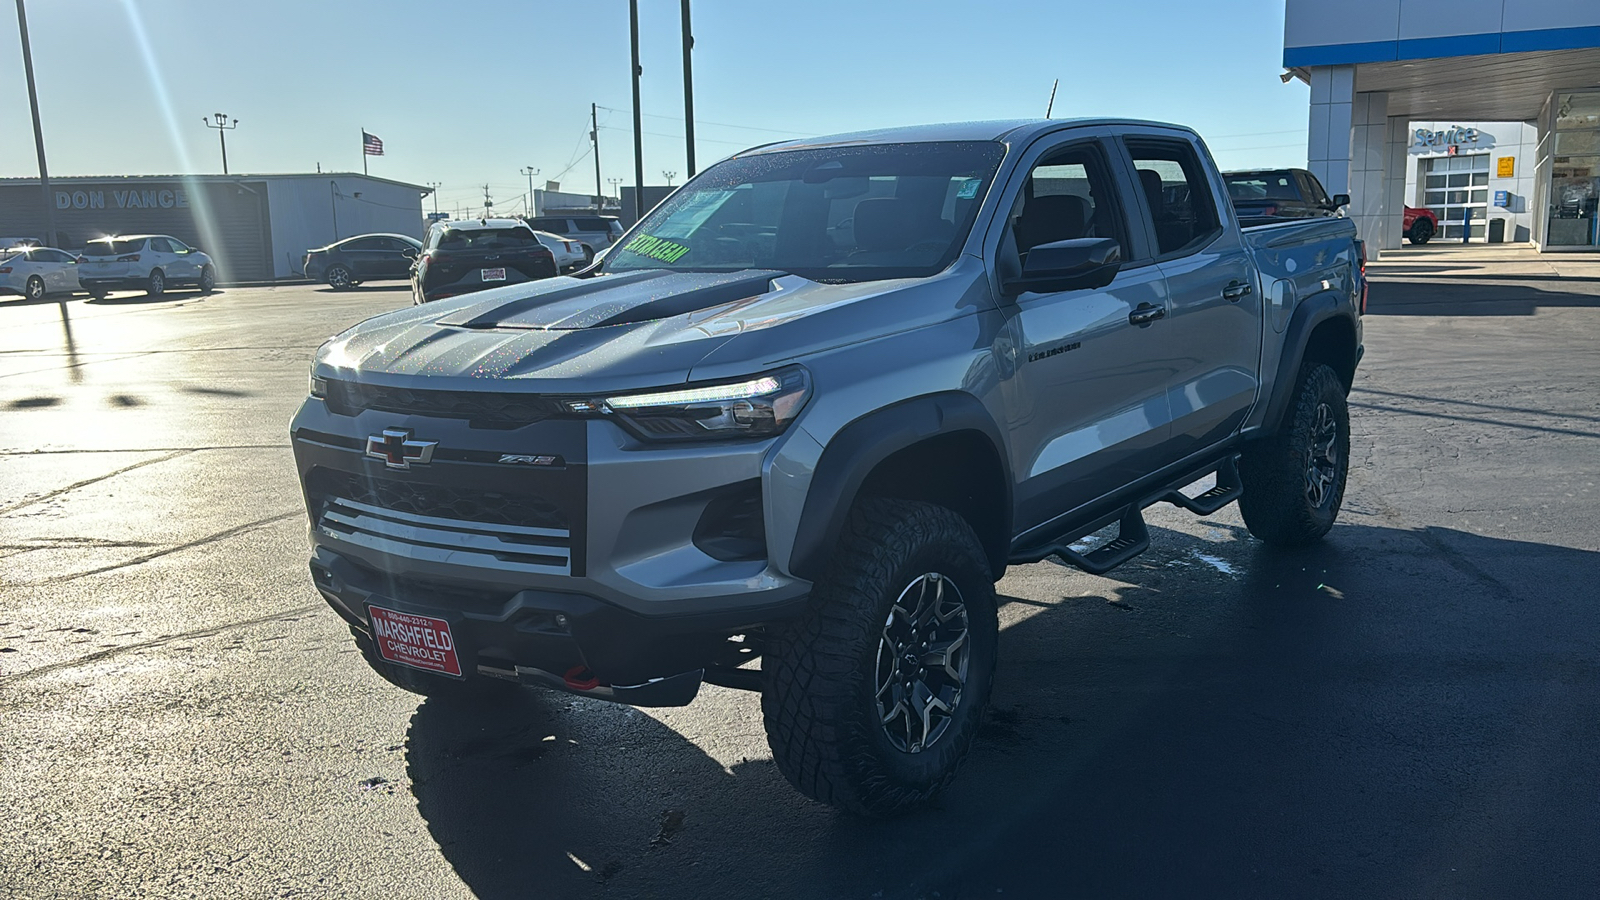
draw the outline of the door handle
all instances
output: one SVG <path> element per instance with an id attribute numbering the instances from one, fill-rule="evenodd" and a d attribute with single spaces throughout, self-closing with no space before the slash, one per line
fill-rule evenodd
<path id="1" fill-rule="evenodd" d="M 1155 321 L 1166 316 L 1166 311 L 1164 307 L 1156 306 L 1146 303 L 1142 303 L 1128 315 L 1129 323 L 1142 327 L 1146 327 Z"/>
<path id="2" fill-rule="evenodd" d="M 1248 283 L 1234 282 L 1225 287 L 1222 293 L 1224 298 L 1230 302 L 1236 302 L 1253 292 L 1252 286 Z"/>

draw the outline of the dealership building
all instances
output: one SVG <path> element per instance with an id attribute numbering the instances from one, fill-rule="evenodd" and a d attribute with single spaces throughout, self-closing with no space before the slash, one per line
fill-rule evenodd
<path id="1" fill-rule="evenodd" d="M 1311 85 L 1307 164 L 1330 192 L 1351 195 L 1350 214 L 1371 248 L 1400 248 L 1404 206 L 1428 207 L 1440 214 L 1444 239 L 1459 239 L 1467 228 L 1475 240 L 1530 241 L 1543 252 L 1600 252 L 1600 22 L 1599 0 L 1287 0 L 1283 60 L 1287 78 L 1296 77 Z"/>
<path id="2" fill-rule="evenodd" d="M 354 173 L 274 175 L 119 176 L 51 178 L 56 240 L 46 242 L 74 251 L 91 239 L 121 234 L 153 233 L 170 235 L 203 250 L 216 261 L 219 280 L 226 282 L 263 281 L 299 276 L 305 251 L 347 236 L 378 232 L 422 236 L 425 225 L 421 199 L 430 192 L 427 187 Z M 39 179 L 0 178 L 0 234 L 10 237 L 44 236 L 45 227 Z"/>

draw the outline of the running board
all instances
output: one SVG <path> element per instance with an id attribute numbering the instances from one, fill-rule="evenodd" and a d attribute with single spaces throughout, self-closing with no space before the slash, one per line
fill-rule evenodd
<path id="1" fill-rule="evenodd" d="M 1130 505 L 1124 511 L 1119 521 L 1117 537 L 1086 553 L 1081 553 L 1073 549 L 1067 544 L 1058 543 L 1046 549 L 1046 556 L 1054 556 L 1064 563 L 1095 575 L 1101 575 L 1143 553 L 1150 545 L 1149 533 L 1140 508 L 1136 505 Z"/>
<path id="2" fill-rule="evenodd" d="M 1200 516 L 1209 516 L 1238 499 L 1244 492 L 1237 465 L 1238 455 L 1227 457 L 1217 468 L 1215 486 L 1192 498 L 1175 489 L 1164 494 L 1155 502 L 1166 502 L 1186 509 Z"/>

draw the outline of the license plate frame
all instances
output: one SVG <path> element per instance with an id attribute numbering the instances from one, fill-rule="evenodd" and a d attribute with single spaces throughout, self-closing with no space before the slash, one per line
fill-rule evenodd
<path id="1" fill-rule="evenodd" d="M 502 268 L 484 268 L 480 269 L 480 281 L 484 282 L 499 281 L 507 280 L 506 269 Z"/>
<path id="2" fill-rule="evenodd" d="M 462 677 L 458 647 L 448 621 L 437 617 L 404 612 L 373 604 L 368 604 L 368 618 L 372 636 L 381 657 L 389 662 L 426 672 L 458 678 Z"/>

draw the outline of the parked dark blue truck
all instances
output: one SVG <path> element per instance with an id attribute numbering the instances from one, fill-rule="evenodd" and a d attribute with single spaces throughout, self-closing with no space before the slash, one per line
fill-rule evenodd
<path id="1" fill-rule="evenodd" d="M 1079 120 L 956 124 L 880 131 L 761 146 L 726 159 L 686 183 L 582 273 L 470 294 L 376 317 L 328 341 L 315 356 L 310 396 L 290 426 L 311 523 L 313 580 L 381 676 L 410 690 L 446 699 L 524 683 L 642 705 L 687 704 L 703 682 L 757 690 L 777 767 L 806 795 L 863 815 L 891 815 L 924 803 L 952 779 L 984 715 L 998 650 L 995 584 L 1010 564 L 1055 557 L 1094 573 L 1114 568 L 1149 545 L 1141 509 L 1167 501 L 1206 515 L 1237 499 L 1250 531 L 1270 546 L 1302 545 L 1327 533 L 1339 511 L 1350 459 L 1346 397 L 1361 356 L 1362 254 L 1348 219 L 1317 218 L 1241 230 L 1217 168 L 1194 131 L 1149 121 Z M 1091 551 L 1074 542 L 1115 525 L 1116 535 Z M 1192 496 L 1179 490 L 1214 473 L 1216 485 Z"/>

